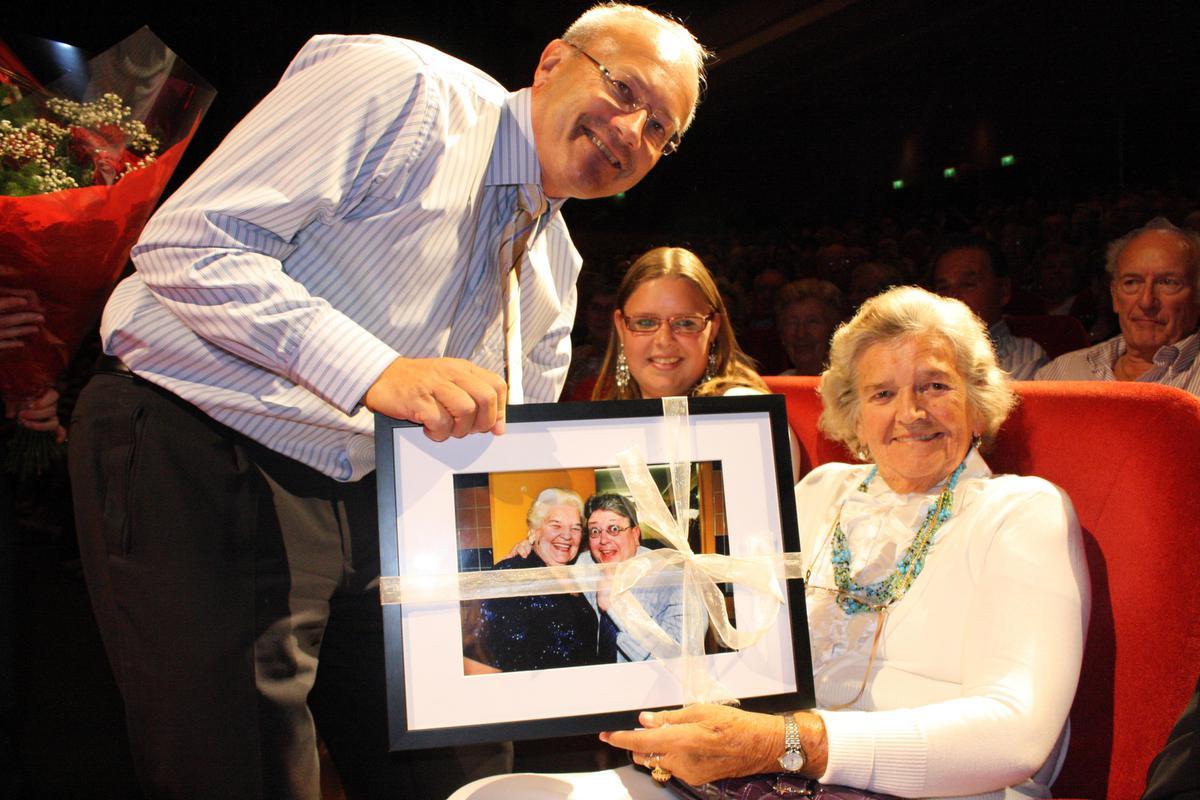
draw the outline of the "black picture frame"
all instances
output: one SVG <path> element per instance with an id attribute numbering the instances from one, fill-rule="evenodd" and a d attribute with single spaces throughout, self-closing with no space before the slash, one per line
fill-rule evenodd
<path id="1" fill-rule="evenodd" d="M 515 405 L 508 407 L 505 435 L 480 434 L 434 444 L 411 422 L 375 415 L 384 637 L 390 748 L 396 750 L 580 734 L 635 727 L 640 709 L 676 706 L 683 701 L 677 681 L 665 679 L 666 666 L 653 662 L 596 665 L 479 676 L 446 667 L 462 657 L 462 639 L 446 633 L 459 613 L 459 600 L 409 605 L 389 601 L 390 590 L 402 575 L 458 572 L 452 484 L 455 475 L 506 470 L 613 466 L 616 452 L 634 443 L 645 449 L 647 462 L 664 462 L 664 403 L 654 400 Z M 779 394 L 688 399 L 688 429 L 694 461 L 720 461 L 726 465 L 726 505 L 732 554 L 751 546 L 757 555 L 799 551 L 799 543 L 785 402 Z M 815 706 L 803 582 L 796 577 L 783 582 L 787 600 L 764 639 L 746 651 L 704 656 L 723 681 L 756 688 L 740 698 L 743 709 L 781 711 Z M 610 684 L 620 688 L 611 698 L 603 693 Z"/>

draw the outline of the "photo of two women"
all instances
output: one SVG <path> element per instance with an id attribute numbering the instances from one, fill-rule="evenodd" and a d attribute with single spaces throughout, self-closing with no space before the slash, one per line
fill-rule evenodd
<path id="1" fill-rule="evenodd" d="M 516 570 L 554 566 L 617 564 L 669 544 L 653 530 L 639 523 L 638 511 L 614 469 L 585 469 L 461 476 L 455 483 L 461 570 Z M 462 603 L 464 674 L 473 675 L 643 661 L 652 657 L 648 646 L 625 630 L 611 610 L 610 571 L 588 592 L 564 578 L 566 592 L 494 598 Z M 728 552 L 720 465 L 714 462 L 693 465 L 688 539 L 694 552 Z M 633 587 L 630 591 L 649 616 L 671 639 L 682 642 L 684 622 L 682 580 Z M 666 468 L 651 468 L 660 487 L 669 495 Z M 694 634 L 704 637 L 709 623 L 702 613 L 689 623 L 698 628 Z M 709 635 L 705 650 L 713 653 L 719 648 Z"/>

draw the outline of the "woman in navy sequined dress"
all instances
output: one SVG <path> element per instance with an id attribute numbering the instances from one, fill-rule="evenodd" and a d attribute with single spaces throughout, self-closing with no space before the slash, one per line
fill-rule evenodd
<path id="1" fill-rule="evenodd" d="M 597 615 L 583 594 L 555 594 L 483 600 L 480 604 L 474 663 L 468 658 L 468 672 L 514 671 L 577 666 L 597 663 Z M 578 494 L 567 490 L 551 488 L 542 491 L 531 506 L 527 518 L 531 550 L 527 556 L 514 555 L 499 562 L 495 568 L 501 570 L 573 564 L 578 554 L 582 539 L 582 501 Z"/>

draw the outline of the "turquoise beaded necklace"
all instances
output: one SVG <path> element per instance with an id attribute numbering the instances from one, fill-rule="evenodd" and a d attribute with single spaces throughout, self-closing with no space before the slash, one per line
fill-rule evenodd
<path id="1" fill-rule="evenodd" d="M 936 503 L 930 507 L 923 522 L 894 570 L 882 579 L 867 585 L 859 584 L 850 574 L 851 551 L 840 522 L 845 500 L 839 510 L 832 534 L 831 560 L 833 567 L 835 585 L 838 589 L 837 604 L 847 615 L 884 610 L 902 598 L 922 571 L 925 560 L 932 546 L 935 534 L 951 516 L 953 507 L 953 492 L 966 463 L 965 457 L 949 478 Z M 877 467 L 873 467 L 858 489 L 864 493 L 878 471 Z"/>

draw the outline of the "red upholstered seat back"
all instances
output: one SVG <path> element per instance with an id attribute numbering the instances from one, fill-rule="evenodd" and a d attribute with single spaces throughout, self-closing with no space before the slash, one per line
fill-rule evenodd
<path id="1" fill-rule="evenodd" d="M 1002 428 L 994 451 L 986 457 L 995 472 L 1039 475 L 1062 487 L 1071 498 L 1084 532 L 1092 584 L 1092 614 L 1081 680 L 1072 712 L 1072 737 L 1066 765 L 1054 787 L 1056 796 L 1120 799 L 1140 796 L 1149 764 L 1193 691 L 1200 663 L 1200 400 L 1180 390 L 1153 385 L 1092 382 L 1026 382 L 1016 384 L 1022 403 Z M 821 399 L 815 393 L 816 377 L 767 377 L 769 387 L 787 396 L 789 421 L 801 444 L 804 471 L 831 460 L 846 460 L 845 450 L 816 432 Z"/>

